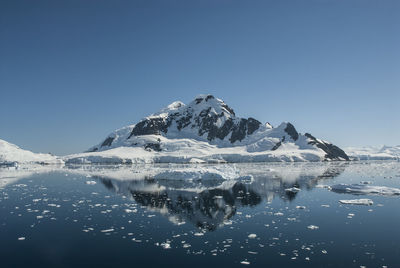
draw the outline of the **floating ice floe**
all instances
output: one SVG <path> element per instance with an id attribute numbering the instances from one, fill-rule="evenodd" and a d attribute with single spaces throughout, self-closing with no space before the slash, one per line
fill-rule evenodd
<path id="1" fill-rule="evenodd" d="M 113 228 L 109 229 L 101 230 L 102 234 L 103 233 L 113 232 L 115 230 Z"/>
<path id="2" fill-rule="evenodd" d="M 253 239 L 257 237 L 257 235 L 255 234 L 250 234 L 249 233 L 248 238 Z"/>
<path id="3" fill-rule="evenodd" d="M 162 243 L 161 242 L 161 246 L 165 249 L 170 249 L 171 247 L 170 243 L 166 242 Z"/>
<path id="4" fill-rule="evenodd" d="M 400 195 L 400 189 L 396 188 L 389 187 L 383 186 L 373 186 L 362 184 L 338 184 L 330 187 L 330 190 L 334 192 L 341 193 L 362 194 L 384 195 Z"/>
<path id="5" fill-rule="evenodd" d="M 373 205 L 373 201 L 370 199 L 353 199 L 349 200 L 339 200 L 339 202 L 343 204 L 360 205 Z"/>
<path id="6" fill-rule="evenodd" d="M 176 169 L 166 170 L 155 175 L 153 179 L 160 180 L 218 180 L 237 179 L 240 177 L 237 171 L 234 167 L 200 167 L 190 168 L 186 167 L 182 169 Z"/>
<path id="7" fill-rule="evenodd" d="M 205 234 L 202 232 L 198 232 L 194 233 L 194 236 L 202 236 Z"/>
<path id="8" fill-rule="evenodd" d="M 315 230 L 319 229 L 319 227 L 315 225 L 310 225 L 306 227 L 311 230 Z"/>
<path id="9" fill-rule="evenodd" d="M 286 192 L 289 192 L 296 193 L 300 191 L 301 191 L 301 189 L 296 187 L 293 187 L 285 189 Z"/>

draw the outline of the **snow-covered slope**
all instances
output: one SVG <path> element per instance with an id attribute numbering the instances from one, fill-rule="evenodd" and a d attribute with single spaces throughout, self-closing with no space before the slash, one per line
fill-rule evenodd
<path id="1" fill-rule="evenodd" d="M 328 142 L 318 139 L 307 133 L 303 135 L 297 132 L 294 126 L 289 123 L 283 123 L 274 129 L 269 123 L 264 124 L 253 118 L 243 118 L 237 117 L 233 109 L 219 99 L 211 95 L 199 95 L 190 103 L 186 105 L 179 101 L 174 102 L 159 112 L 142 119 L 139 123 L 121 128 L 108 135 L 102 142 L 91 148 L 85 153 L 64 157 L 67 163 L 127 163 L 150 162 L 243 162 L 298 161 L 348 160 L 347 155 L 339 148 Z"/>
<path id="2" fill-rule="evenodd" d="M 49 154 L 34 153 L 30 151 L 24 150 L 15 145 L 0 139 L 0 166 L 11 166 L 19 164 L 56 164 L 64 162 L 57 157 Z"/>
<path id="3" fill-rule="evenodd" d="M 345 149 L 346 153 L 348 154 L 351 159 L 360 160 L 399 160 L 400 158 L 400 145 L 396 146 L 392 146 L 372 147 L 363 147 L 359 148 L 355 147 L 349 147 Z"/>

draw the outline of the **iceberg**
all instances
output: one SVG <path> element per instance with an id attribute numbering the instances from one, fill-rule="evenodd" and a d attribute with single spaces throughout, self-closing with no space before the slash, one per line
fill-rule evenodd
<path id="1" fill-rule="evenodd" d="M 330 187 L 330 190 L 334 192 L 341 193 L 347 193 L 359 195 L 382 195 L 389 196 L 400 195 L 400 190 L 399 188 L 395 188 L 383 186 L 374 186 L 363 184 L 338 184 Z"/>
<path id="2" fill-rule="evenodd" d="M 365 205 L 370 206 L 368 205 L 373 205 L 373 201 L 370 199 L 352 199 L 350 200 L 339 200 L 339 202 L 343 204 L 358 205 Z"/>

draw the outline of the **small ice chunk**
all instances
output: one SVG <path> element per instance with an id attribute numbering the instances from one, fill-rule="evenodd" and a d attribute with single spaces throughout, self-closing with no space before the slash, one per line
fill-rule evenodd
<path id="1" fill-rule="evenodd" d="M 198 232 L 194 233 L 194 236 L 202 236 L 205 234 L 202 232 Z"/>
<path id="2" fill-rule="evenodd" d="M 315 230 L 319 229 L 319 227 L 315 225 L 310 225 L 306 227 L 311 230 Z"/>
<path id="3" fill-rule="evenodd" d="M 161 246 L 165 249 L 170 249 L 171 247 L 170 243 L 164 242 L 165 243 L 161 243 Z"/>
<path id="4" fill-rule="evenodd" d="M 86 181 L 86 184 L 91 185 L 95 185 L 96 183 L 96 181 L 90 180 L 91 181 Z"/>
<path id="5" fill-rule="evenodd" d="M 137 209 L 132 209 L 134 210 L 130 209 L 125 209 L 125 212 L 128 213 L 136 213 L 137 211 Z"/>
<path id="6" fill-rule="evenodd" d="M 244 265 L 248 265 L 251 263 L 249 261 L 245 260 L 244 260 L 240 262 L 240 263 Z"/>
<path id="7" fill-rule="evenodd" d="M 248 238 L 253 239 L 257 237 L 257 235 L 255 234 L 250 234 L 249 233 Z"/>
<path id="8" fill-rule="evenodd" d="M 373 201 L 370 199 L 353 199 L 349 200 L 339 200 L 339 202 L 343 204 L 360 205 L 373 205 Z"/>
<path id="9" fill-rule="evenodd" d="M 25 240 L 25 237 L 19 237 L 18 240 L 21 241 Z"/>
<path id="10" fill-rule="evenodd" d="M 286 192 L 289 192 L 296 193 L 300 191 L 301 191 L 301 189 L 296 187 L 293 187 L 285 189 Z"/>
<path id="11" fill-rule="evenodd" d="M 339 184 L 331 186 L 331 191 L 339 193 L 344 193 L 359 194 L 357 195 L 364 194 L 385 195 L 400 195 L 400 190 L 399 188 L 395 188 L 383 186 L 373 186 L 362 184 Z"/>
<path id="12" fill-rule="evenodd" d="M 319 188 L 331 189 L 330 188 L 330 186 L 329 185 L 325 185 L 319 184 L 314 187 Z"/>
<path id="13" fill-rule="evenodd" d="M 101 230 L 102 233 L 112 232 L 115 230 L 112 228 L 110 229 Z"/>

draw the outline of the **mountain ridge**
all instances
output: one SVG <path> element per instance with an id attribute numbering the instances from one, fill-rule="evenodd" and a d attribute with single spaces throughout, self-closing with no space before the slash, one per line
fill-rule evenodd
<path id="1" fill-rule="evenodd" d="M 102 142 L 90 148 L 87 152 L 98 152 L 121 147 L 133 147 L 142 146 L 144 149 L 163 152 L 163 145 L 159 139 L 155 142 L 142 143 L 140 137 L 155 135 L 169 139 L 190 139 L 211 144 L 219 148 L 228 148 L 246 146 L 246 152 L 256 152 L 277 151 L 289 144 L 296 145 L 298 150 L 321 150 L 325 153 L 324 160 L 350 160 L 345 152 L 338 147 L 330 143 L 316 138 L 308 133 L 301 135 L 290 122 L 285 122 L 274 128 L 268 123 L 263 124 L 255 118 L 245 118 L 237 117 L 234 110 L 223 101 L 209 94 L 199 95 L 187 105 L 177 100 L 154 114 L 145 117 L 136 124 L 130 125 L 117 130 L 108 135 Z"/>

